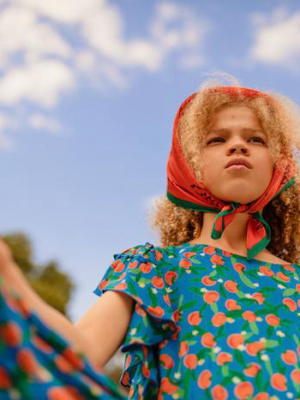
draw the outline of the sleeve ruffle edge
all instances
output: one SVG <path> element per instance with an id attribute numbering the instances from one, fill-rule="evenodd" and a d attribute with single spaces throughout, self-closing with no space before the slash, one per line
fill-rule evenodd
<path id="1" fill-rule="evenodd" d="M 176 335 L 177 329 L 173 310 L 168 293 L 168 287 L 158 262 L 162 254 L 149 242 L 144 245 L 137 246 L 120 253 L 114 255 L 114 261 L 106 272 L 94 293 L 100 296 L 107 290 L 113 290 L 128 294 L 136 301 L 129 326 L 127 330 L 125 339 L 120 350 L 125 353 L 124 369 L 119 382 L 122 386 L 130 388 L 129 398 L 133 396 L 135 390 L 142 390 L 144 398 L 150 399 L 152 395 L 156 398 L 159 381 L 157 359 L 154 346 Z"/>

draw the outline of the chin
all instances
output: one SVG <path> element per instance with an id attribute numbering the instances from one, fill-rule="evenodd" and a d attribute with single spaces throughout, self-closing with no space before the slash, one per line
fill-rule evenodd
<path id="1" fill-rule="evenodd" d="M 247 204 L 256 200 L 259 196 L 237 196 L 231 197 L 233 196 L 228 196 L 224 195 L 224 196 L 218 195 L 214 196 L 225 202 L 229 203 L 234 202 L 242 204 Z"/>

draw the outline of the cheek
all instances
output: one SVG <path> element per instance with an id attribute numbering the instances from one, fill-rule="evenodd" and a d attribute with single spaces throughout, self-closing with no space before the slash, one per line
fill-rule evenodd
<path id="1" fill-rule="evenodd" d="M 258 175 L 263 179 L 269 181 L 271 180 L 273 174 L 274 166 L 273 160 L 269 154 L 264 154 L 266 155 L 262 156 L 257 164 L 257 166 L 256 170 L 258 171 Z M 263 173 L 260 172 L 264 171 L 263 172 Z"/>
<path id="2" fill-rule="evenodd" d="M 201 175 L 204 182 L 208 184 L 209 182 L 210 181 L 220 174 L 220 167 L 221 169 L 220 161 L 220 157 L 218 157 L 215 153 L 213 154 L 203 154 L 203 165 L 201 171 Z"/>
<path id="3" fill-rule="evenodd" d="M 272 179 L 274 169 L 273 165 L 269 164 L 271 165 L 266 165 L 262 166 L 261 171 L 264 171 L 263 175 L 262 173 L 258 174 L 258 178 L 262 180 L 263 181 L 262 183 L 265 189 L 267 188 L 269 184 Z"/>

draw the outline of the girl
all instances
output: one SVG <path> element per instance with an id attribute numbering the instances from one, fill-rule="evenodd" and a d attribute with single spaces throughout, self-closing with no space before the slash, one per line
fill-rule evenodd
<path id="1" fill-rule="evenodd" d="M 299 250 L 296 246 L 300 235 L 299 211 L 300 207 L 299 173 L 292 145 L 300 149 L 299 136 L 300 122 L 283 97 L 239 86 L 206 86 L 183 102 L 175 118 L 172 146 L 167 166 L 167 196 L 159 202 L 153 222 L 154 227 L 159 228 L 161 236 L 161 248 L 150 243 L 136 246 L 114 255 L 114 260 L 93 292 L 101 297 L 75 326 L 40 301 L 21 280 L 5 258 L 1 265 L 14 286 L 21 290 L 32 306 L 48 324 L 84 350 L 95 364 L 103 367 L 121 344 L 121 351 L 126 352 L 124 369 L 120 382 L 129 389 L 129 399 L 251 399 L 258 400 L 288 398 L 300 398 L 300 373 L 298 367 L 300 352 L 300 336 L 295 326 L 299 326 L 300 287 L 299 280 Z"/>

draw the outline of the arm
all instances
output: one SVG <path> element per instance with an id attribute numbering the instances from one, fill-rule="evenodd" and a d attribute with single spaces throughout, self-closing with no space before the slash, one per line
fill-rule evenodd
<path id="1" fill-rule="evenodd" d="M 129 325 L 134 305 L 134 301 L 129 295 L 109 290 L 102 295 L 92 306 L 87 312 L 75 325 L 83 334 L 90 343 L 95 343 L 93 349 L 94 355 L 98 363 L 103 366 L 107 363 L 125 339 L 127 329 Z"/>
<path id="2" fill-rule="evenodd" d="M 78 323 L 74 324 L 71 322 L 62 314 L 42 300 L 34 291 L 29 284 L 20 269 L 14 262 L 6 245 L 0 240 L 0 274 L 4 278 L 5 284 L 11 287 L 20 295 L 31 310 L 36 313 L 45 324 L 58 333 L 77 349 L 84 352 L 91 362 L 100 367 L 104 367 L 107 362 L 114 354 L 124 339 L 130 320 L 133 307 L 133 299 L 124 294 L 110 291 L 106 292 L 98 299 L 81 319 Z"/>

